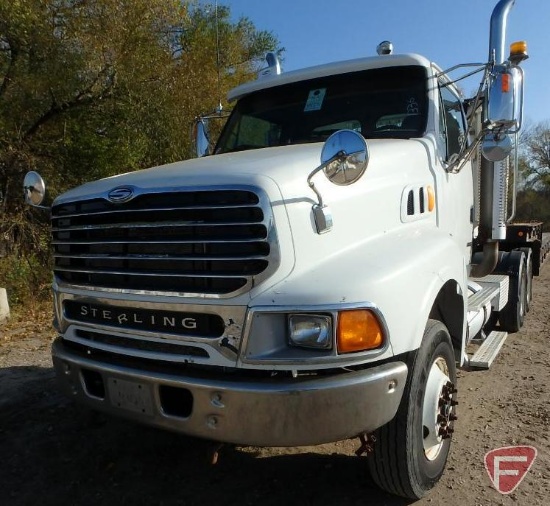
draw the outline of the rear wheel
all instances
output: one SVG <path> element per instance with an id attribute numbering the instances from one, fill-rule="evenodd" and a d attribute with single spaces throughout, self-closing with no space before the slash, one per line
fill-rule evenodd
<path id="1" fill-rule="evenodd" d="M 525 247 L 520 249 L 524 253 L 525 257 L 525 267 L 527 279 L 526 290 L 526 298 L 525 311 L 529 313 L 532 298 L 533 264 L 533 252 L 531 248 Z"/>
<path id="2" fill-rule="evenodd" d="M 443 473 L 449 452 L 456 407 L 456 372 L 455 359 L 450 336 L 447 329 L 441 322 L 429 320 L 425 330 L 421 346 L 409 359 L 409 373 L 400 407 L 394 419 L 376 432 L 376 442 L 373 453 L 369 457 L 369 469 L 373 479 L 379 487 L 393 494 L 412 499 L 421 498 L 437 483 Z"/>
<path id="3" fill-rule="evenodd" d="M 516 332 L 520 330 L 523 325 L 526 312 L 527 302 L 527 277 L 525 259 L 523 252 L 519 251 L 513 251 L 509 253 L 508 264 L 509 286 L 508 297 L 508 301 L 506 305 L 499 314 L 499 319 L 500 327 L 503 331 L 512 332 Z"/>

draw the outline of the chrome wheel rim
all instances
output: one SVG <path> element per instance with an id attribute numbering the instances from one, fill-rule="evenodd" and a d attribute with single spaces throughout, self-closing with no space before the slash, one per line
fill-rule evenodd
<path id="1" fill-rule="evenodd" d="M 445 359 L 439 356 L 432 365 L 429 372 L 424 395 L 422 423 L 423 437 L 423 447 L 426 458 L 430 461 L 434 460 L 438 457 L 446 439 L 450 437 L 453 431 L 451 422 L 454 418 L 454 406 L 455 402 L 452 397 L 456 391 L 452 382 L 449 376 L 449 368 Z"/>

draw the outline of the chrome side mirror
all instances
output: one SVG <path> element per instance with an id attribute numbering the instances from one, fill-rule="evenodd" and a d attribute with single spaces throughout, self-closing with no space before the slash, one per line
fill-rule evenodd
<path id="1" fill-rule="evenodd" d="M 331 135 L 326 141 L 321 154 L 321 163 L 325 165 L 324 170 L 326 176 L 333 184 L 340 185 L 349 185 L 355 183 L 364 173 L 367 167 L 369 157 L 367 144 L 362 135 L 355 131 L 351 130 L 340 130 Z"/>
<path id="2" fill-rule="evenodd" d="M 523 71 L 519 66 L 501 65 L 495 67 L 494 71 L 488 91 L 487 99 L 486 116 L 485 120 L 488 127 L 493 130 L 498 129 L 504 130 L 508 133 L 515 133 L 520 130 L 522 121 L 523 111 Z"/>
<path id="3" fill-rule="evenodd" d="M 495 68 L 487 94 L 485 125 L 489 131 L 482 144 L 482 152 L 484 157 L 491 162 L 501 161 L 511 154 L 513 144 L 509 134 L 515 134 L 521 129 L 523 118 L 523 70 L 518 66 L 500 65 Z"/>
<path id="4" fill-rule="evenodd" d="M 326 177 L 334 184 L 344 186 L 353 184 L 363 175 L 367 167 L 369 159 L 368 147 L 366 141 L 359 133 L 352 130 L 340 130 L 331 135 L 324 144 L 321 155 L 321 165 L 310 173 L 307 180 L 309 186 L 315 192 L 319 202 L 312 207 L 317 233 L 321 234 L 329 231 L 333 225 L 332 214 L 329 207 L 325 205 L 321 196 L 312 179 L 319 171 L 324 171 Z"/>
<path id="5" fill-rule="evenodd" d="M 206 156 L 210 154 L 210 142 L 209 138 L 207 120 L 203 118 L 199 118 L 196 122 L 195 127 L 195 144 L 197 157 L 202 157 Z"/>
<path id="6" fill-rule="evenodd" d="M 45 194 L 46 190 L 43 178 L 35 171 L 31 171 L 26 174 L 23 184 L 25 202 L 29 205 L 36 207 L 43 208 L 42 204 L 45 198 Z"/>

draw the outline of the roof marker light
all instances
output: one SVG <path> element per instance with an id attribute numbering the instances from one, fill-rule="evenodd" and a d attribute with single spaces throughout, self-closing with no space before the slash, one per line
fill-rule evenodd
<path id="1" fill-rule="evenodd" d="M 389 41 L 382 41 L 377 47 L 377 54 L 380 56 L 390 55 L 393 54 L 393 44 Z"/>

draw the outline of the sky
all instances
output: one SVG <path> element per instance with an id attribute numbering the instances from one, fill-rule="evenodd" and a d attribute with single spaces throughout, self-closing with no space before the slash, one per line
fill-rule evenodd
<path id="1" fill-rule="evenodd" d="M 271 31 L 285 48 L 283 72 L 330 62 L 376 55 L 376 47 L 383 39 L 392 41 L 395 53 L 419 53 L 446 69 L 460 63 L 480 63 L 488 60 L 490 16 L 497 0 L 228 0 L 219 0 L 219 4 L 230 6 L 233 20 L 248 16 L 257 29 Z M 516 0 L 508 18 L 506 56 L 511 41 L 527 40 L 530 58 L 522 64 L 525 74 L 525 113 L 526 125 L 550 121 L 550 0 Z M 479 81 L 466 81 L 461 86 L 466 95 L 474 95 Z"/>

